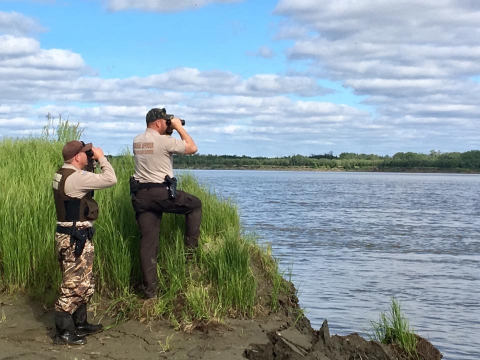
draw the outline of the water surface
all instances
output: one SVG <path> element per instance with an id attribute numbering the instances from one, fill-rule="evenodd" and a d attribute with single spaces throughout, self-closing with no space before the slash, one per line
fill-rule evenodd
<path id="1" fill-rule="evenodd" d="M 311 172 L 195 170 L 192 174 L 221 197 L 230 198 L 239 206 L 243 226 L 258 235 L 261 243 L 271 243 L 274 255 L 298 289 L 300 302 L 312 324 L 317 330 L 327 318 L 332 334 L 346 335 L 356 331 L 365 336 L 371 329 L 370 320 L 377 320 L 381 311 L 389 310 L 391 298 L 396 297 L 415 331 L 428 339 L 441 350 L 446 360 L 469 360 L 480 359 L 480 341 L 477 334 L 480 330 L 480 219 L 480 175 Z"/>

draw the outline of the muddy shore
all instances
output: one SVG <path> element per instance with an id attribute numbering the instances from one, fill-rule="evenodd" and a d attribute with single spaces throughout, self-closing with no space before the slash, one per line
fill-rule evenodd
<path id="1" fill-rule="evenodd" d="M 20 295 L 12 296 L 0 295 L 0 360 L 27 359 L 196 359 L 222 359 L 226 360 L 243 359 L 269 360 L 278 359 L 318 359 L 325 360 L 382 359 L 389 360 L 407 358 L 397 349 L 364 339 L 356 334 L 345 336 L 330 335 L 327 320 L 319 331 L 312 329 L 307 318 L 296 318 L 284 310 L 255 320 L 226 319 L 224 323 L 207 326 L 189 333 L 175 329 L 167 321 L 159 320 L 143 323 L 136 320 L 131 320 L 112 327 L 102 333 L 90 336 L 85 346 L 64 346 L 54 345 L 52 341 L 54 335 L 53 310 L 44 308 L 41 304 L 30 301 Z M 440 360 L 442 356 L 428 341 L 421 339 L 418 349 L 422 360 Z M 90 313 L 89 317 L 95 323 L 101 322 L 106 326 L 115 324 L 113 319 Z"/>

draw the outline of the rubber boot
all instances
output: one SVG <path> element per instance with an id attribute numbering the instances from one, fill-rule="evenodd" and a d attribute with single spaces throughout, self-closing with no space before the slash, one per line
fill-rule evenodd
<path id="1" fill-rule="evenodd" d="M 84 336 L 93 334 L 98 333 L 103 331 L 103 325 L 100 324 L 96 325 L 87 323 L 87 304 L 82 304 L 72 315 L 73 321 L 76 328 L 76 334 L 79 336 Z"/>
<path id="2" fill-rule="evenodd" d="M 186 236 L 184 245 L 186 262 L 191 262 L 195 259 L 195 255 L 196 251 L 198 248 L 198 237 L 190 237 Z"/>
<path id="3" fill-rule="evenodd" d="M 87 341 L 85 337 L 79 336 L 75 333 L 75 327 L 72 316 L 68 313 L 63 311 L 55 311 L 55 316 L 56 334 L 54 342 L 55 344 L 70 345 L 84 345 Z"/>

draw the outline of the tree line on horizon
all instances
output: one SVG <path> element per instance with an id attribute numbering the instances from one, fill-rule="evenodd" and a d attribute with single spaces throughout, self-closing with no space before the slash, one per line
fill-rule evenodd
<path id="1" fill-rule="evenodd" d="M 427 154 L 408 152 L 398 152 L 392 156 L 387 155 L 383 156 L 372 154 L 361 154 L 344 152 L 336 156 L 331 152 L 323 154 L 313 154 L 309 156 L 295 155 L 280 157 L 255 157 L 232 155 L 196 154 L 192 155 L 175 155 L 175 167 L 185 169 L 265 169 L 300 168 L 324 170 L 334 169 L 351 170 L 382 171 L 420 170 L 429 171 L 448 171 L 457 172 L 480 171 L 480 150 L 473 150 L 465 152 L 444 152 L 432 150 Z"/>

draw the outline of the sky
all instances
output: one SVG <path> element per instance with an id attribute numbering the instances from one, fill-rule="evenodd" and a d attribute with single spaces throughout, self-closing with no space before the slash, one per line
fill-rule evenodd
<path id="1" fill-rule="evenodd" d="M 480 0 L 116 0 L 0 0 L 0 137 L 13 138 L 40 135 L 50 113 L 57 124 L 59 116 L 84 129 L 82 140 L 91 142 L 113 156 L 131 150 L 133 137 L 145 130 L 145 116 L 150 108 L 165 107 L 167 112 L 186 120 L 185 128 L 197 144 L 199 154 L 238 155 L 273 157 L 347 152 L 389 155 L 399 152 L 464 151 L 480 149 Z"/>

